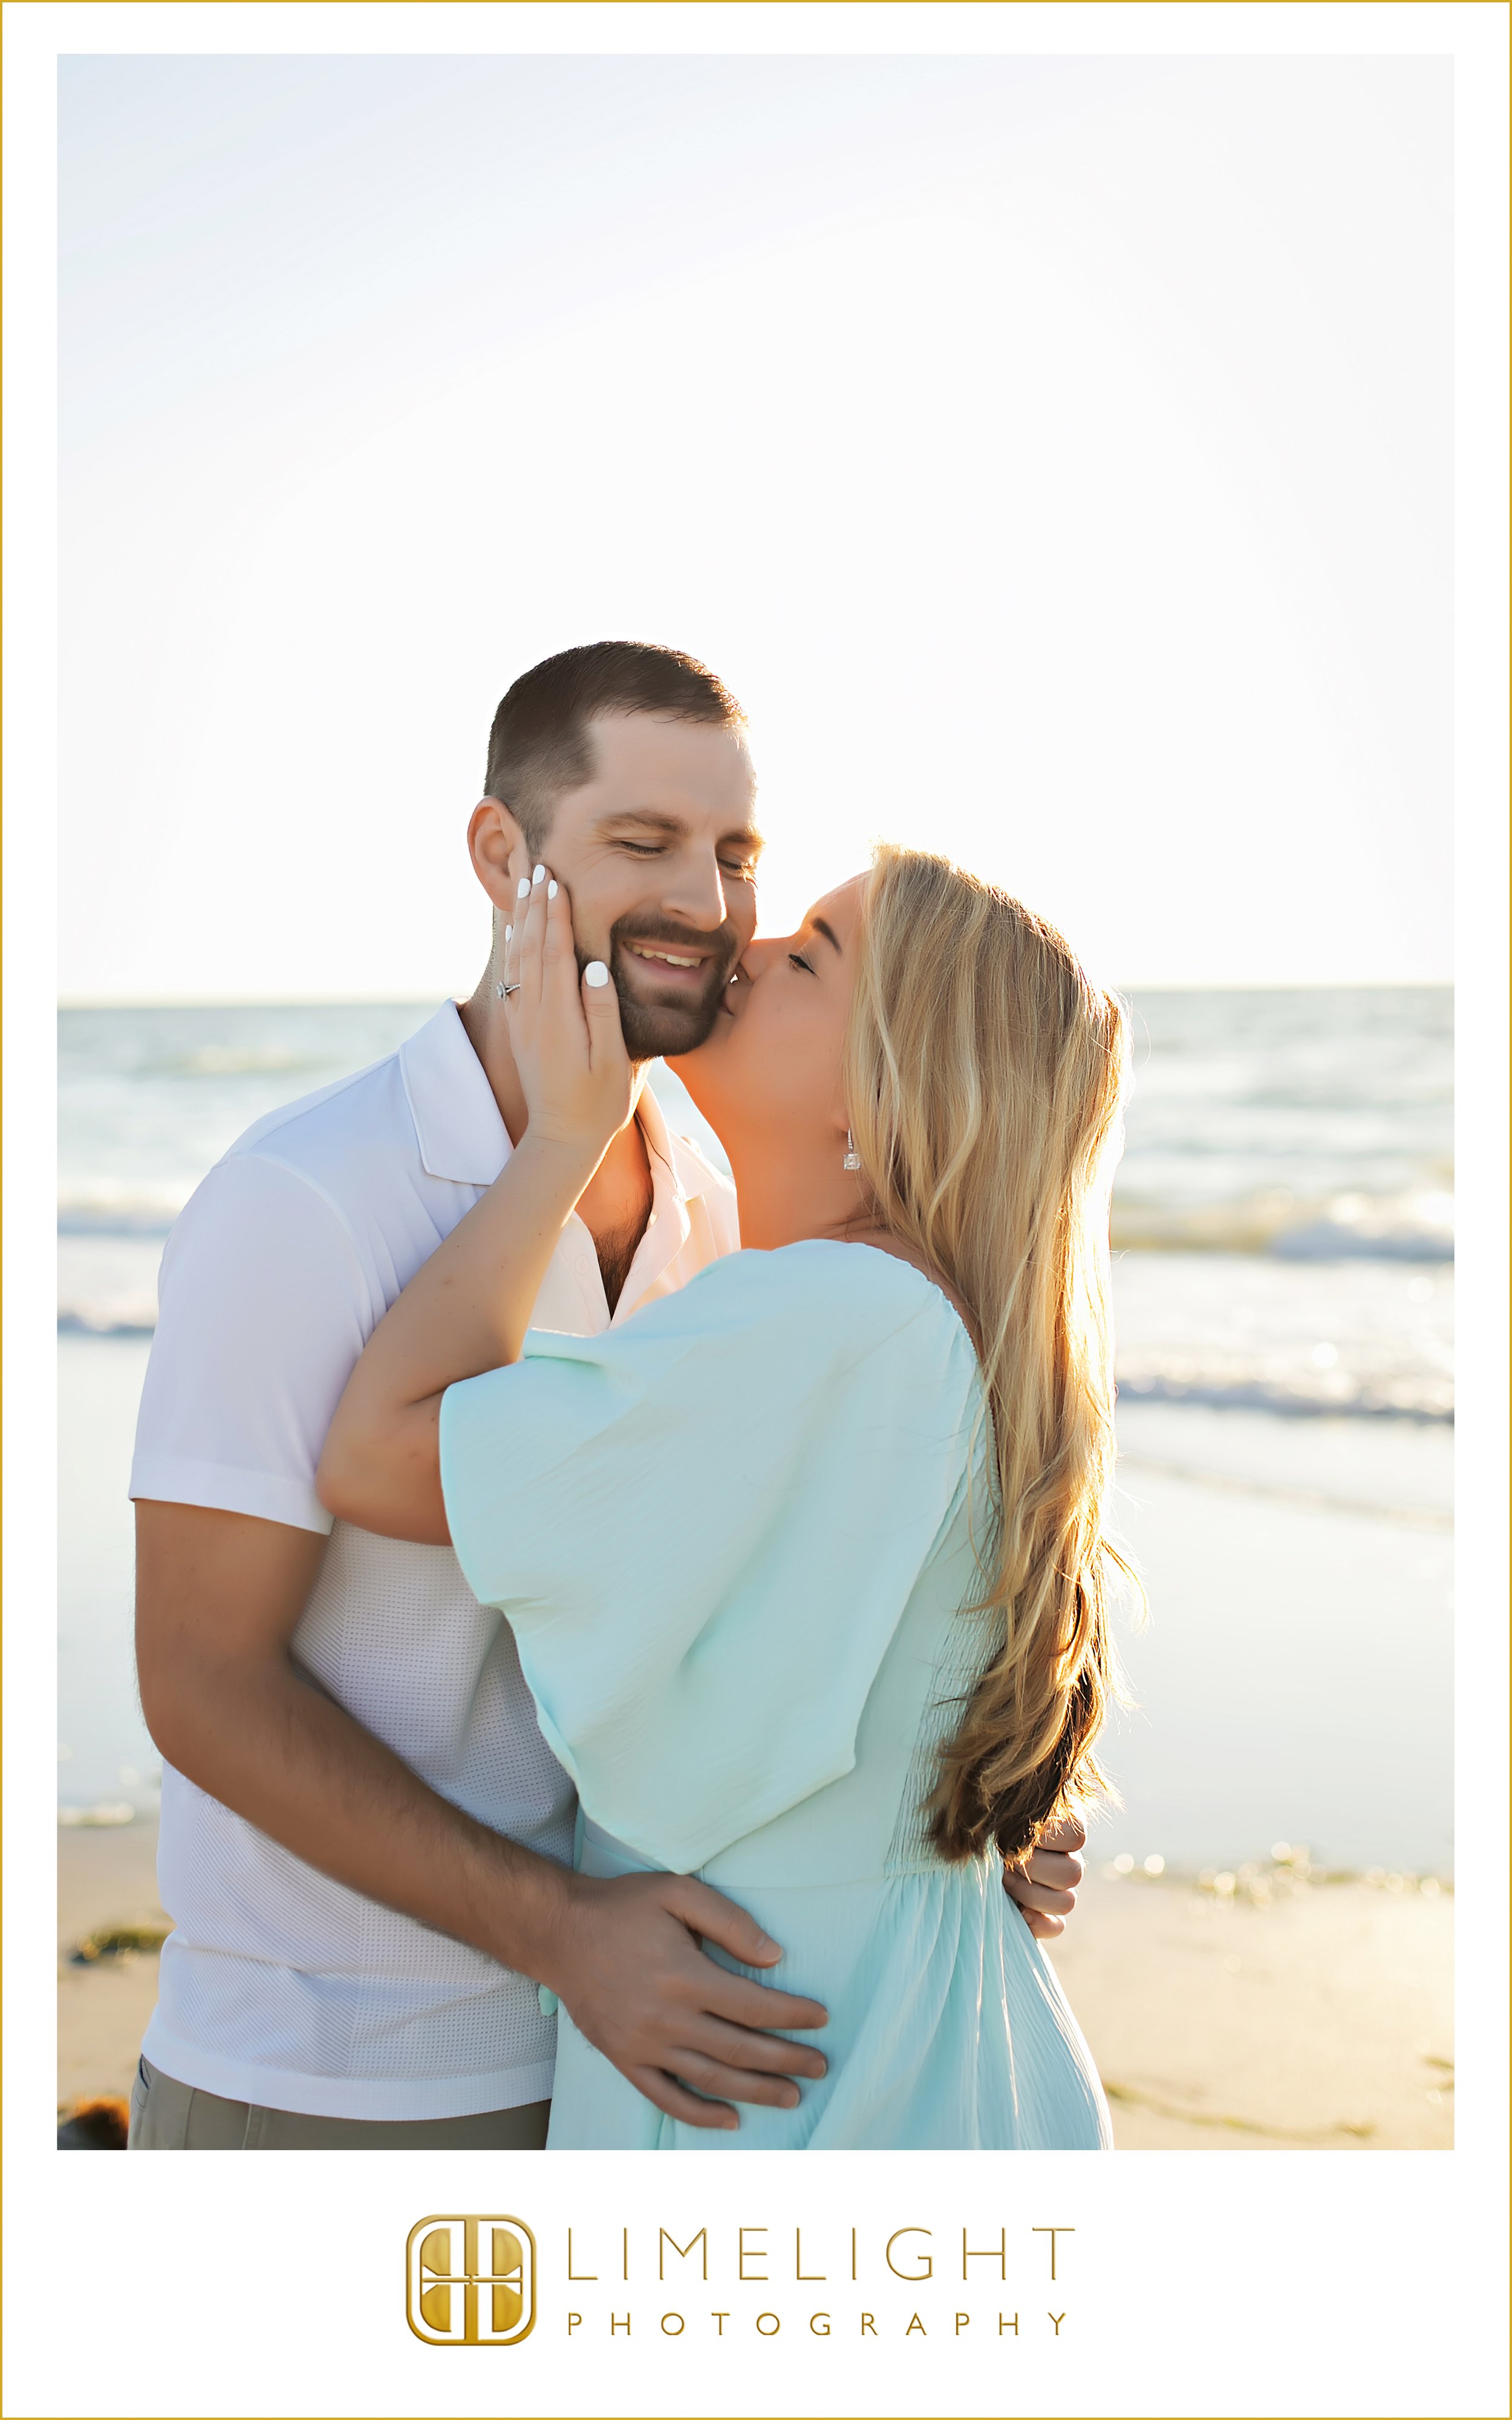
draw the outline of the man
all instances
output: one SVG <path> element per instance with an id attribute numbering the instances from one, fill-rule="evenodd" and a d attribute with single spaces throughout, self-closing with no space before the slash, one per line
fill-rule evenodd
<path id="1" fill-rule="evenodd" d="M 132 2148 L 538 2147 L 545 2138 L 552 2054 L 549 1993 L 656 2105 L 699 2126 L 733 2126 L 733 2102 L 791 2103 L 824 2060 L 783 2032 L 823 2025 L 818 2006 L 730 1972 L 700 1947 L 701 1935 L 747 1966 L 770 1968 L 781 1954 L 741 1911 L 693 1878 L 656 1875 L 594 1882 L 569 1872 L 573 1794 L 542 1742 L 507 1627 L 475 1603 L 450 1551 L 380 1539 L 327 1517 L 313 1488 L 324 1431 L 363 1342 L 403 1285 L 497 1175 L 526 1125 L 502 1009 L 502 934 L 518 881 L 550 835 L 552 865 L 570 885 L 579 942 L 611 966 L 631 1055 L 641 1061 L 697 1047 L 754 928 L 758 834 L 744 717 L 712 673 L 671 650 L 610 642 L 551 658 L 515 683 L 494 719 L 485 795 L 469 825 L 473 866 L 496 911 L 489 966 L 469 1002 L 446 1006 L 390 1061 L 260 1122 L 208 1175 L 170 1238 L 131 1486 L 138 1504 L 138 1660 L 145 1715 L 165 1760 L 160 1886 L 174 1921 L 132 2103 Z M 563 1233 L 538 1301 L 540 1324 L 594 1334 L 738 1244 L 731 1188 L 664 1122 L 648 1087 Z M 1010 1885 L 1038 1927 L 1057 1930 L 1080 1873 L 1073 1858 L 1050 1854 Z M 675 1540 L 625 1540 L 625 1552 L 675 1551 Z"/>

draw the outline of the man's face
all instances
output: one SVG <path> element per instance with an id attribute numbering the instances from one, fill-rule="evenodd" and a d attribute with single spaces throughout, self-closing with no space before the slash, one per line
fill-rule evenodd
<path id="1" fill-rule="evenodd" d="M 540 856 L 569 891 L 579 965 L 597 957 L 609 964 L 617 989 L 627 1050 L 637 1061 L 696 1049 L 711 1031 L 725 986 L 755 931 L 755 868 L 762 845 L 754 816 L 754 772 L 740 736 L 721 728 L 678 722 L 645 715 L 606 714 L 589 725 L 596 768 L 591 781 L 559 799 Z"/>

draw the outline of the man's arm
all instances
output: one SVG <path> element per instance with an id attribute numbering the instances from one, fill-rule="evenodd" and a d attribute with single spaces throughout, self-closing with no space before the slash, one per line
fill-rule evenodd
<path id="1" fill-rule="evenodd" d="M 791 2107 L 799 2098 L 792 2078 L 824 2073 L 821 2055 L 766 2029 L 815 2030 L 826 2021 L 823 2008 L 728 1973 L 696 1946 L 702 1934 L 748 1965 L 771 1966 L 781 1953 L 741 1909 L 694 1879 L 662 1874 L 600 1882 L 579 1877 L 485 1827 L 442 1798 L 301 1672 L 288 1651 L 325 1551 L 322 1534 L 230 1512 L 149 1499 L 137 1504 L 137 1660 L 147 1726 L 164 1758 L 198 1786 L 311 1865 L 357 1891 L 465 1942 L 555 1991 L 585 2035 L 657 2108 L 696 2126 L 731 2128 L 738 2122 L 726 2099 Z"/>

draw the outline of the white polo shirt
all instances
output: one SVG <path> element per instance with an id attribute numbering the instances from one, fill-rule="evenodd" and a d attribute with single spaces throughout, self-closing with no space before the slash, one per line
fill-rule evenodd
<path id="1" fill-rule="evenodd" d="M 364 1341 L 405 1284 L 501 1171 L 511 1147 L 488 1080 L 450 1002 L 390 1059 L 259 1121 L 212 1170 L 179 1217 L 163 1253 L 157 1327 L 138 1421 L 131 1496 L 226 1509 L 331 1536 L 292 1652 L 324 1688 L 439 1792 L 492 1829 L 563 1863 L 570 1860 L 575 1807 L 571 1785 L 543 1743 L 506 1622 L 473 1598 L 452 1550 L 382 1539 L 332 1518 L 317 1502 L 314 1477 L 329 1422 Z M 473 1949 L 352 1891 L 293 1855 L 169 1767 L 164 1770 L 159 1867 L 161 1897 L 173 1920 L 144 2050 L 150 2062 L 185 2084 L 230 2098 L 307 2114 L 388 2120 L 466 2115 L 543 2100 L 551 2090 L 555 2023 L 542 2012 L 536 1986 Z M 639 1111 L 654 1174 L 654 1208 L 611 1324 L 739 1246 L 733 1191 L 687 1141 L 671 1135 L 648 1087 Z M 588 1336 L 611 1325 L 592 1235 L 573 1215 L 536 1298 L 534 1326 Z"/>

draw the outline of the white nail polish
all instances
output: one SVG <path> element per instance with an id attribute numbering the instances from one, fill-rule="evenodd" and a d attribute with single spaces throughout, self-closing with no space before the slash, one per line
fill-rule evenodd
<path id="1" fill-rule="evenodd" d="M 547 895 L 548 900 L 554 899 L 559 892 L 557 882 L 553 879 L 548 881 L 547 889 Z"/>
<path id="2" fill-rule="evenodd" d="M 522 900 L 529 897 L 532 886 L 529 878 L 521 876 L 517 882 L 517 898 Z"/>
<path id="3" fill-rule="evenodd" d="M 533 884 L 538 884 L 546 878 L 547 870 L 543 864 L 538 864 L 534 867 L 532 879 Z"/>
<path id="4" fill-rule="evenodd" d="M 609 970 L 603 962 L 592 961 L 585 967 L 583 980 L 592 988 L 601 988 L 608 985 L 609 978 Z"/>

